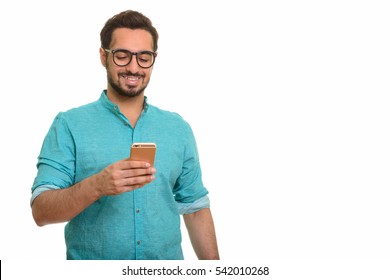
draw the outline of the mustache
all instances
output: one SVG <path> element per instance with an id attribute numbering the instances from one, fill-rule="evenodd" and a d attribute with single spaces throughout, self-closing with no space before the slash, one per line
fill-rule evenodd
<path id="1" fill-rule="evenodd" d="M 134 73 L 130 71 L 125 71 L 127 72 L 120 72 L 119 75 L 122 76 L 132 76 L 139 77 L 143 77 L 146 76 L 142 74 L 137 72 L 135 73 Z"/>

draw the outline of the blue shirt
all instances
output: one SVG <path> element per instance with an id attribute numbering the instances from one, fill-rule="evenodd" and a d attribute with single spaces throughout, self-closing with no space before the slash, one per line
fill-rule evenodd
<path id="1" fill-rule="evenodd" d="M 119 195 L 102 197 L 69 222 L 65 228 L 65 237 L 68 259 L 183 259 L 181 244 L 180 215 L 177 204 L 186 205 L 202 200 L 208 193 L 202 182 L 200 164 L 194 135 L 189 125 L 177 114 L 159 109 L 145 102 L 144 109 L 134 129 L 118 107 L 107 98 L 104 90 L 99 100 L 57 115 L 43 143 L 37 164 L 38 172 L 32 187 L 32 194 L 54 188 L 67 188 L 84 179 L 99 172 L 107 166 L 119 160 L 129 157 L 131 143 L 136 142 L 153 142 L 157 144 L 155 163 L 156 171 L 155 180 L 142 188 Z"/>

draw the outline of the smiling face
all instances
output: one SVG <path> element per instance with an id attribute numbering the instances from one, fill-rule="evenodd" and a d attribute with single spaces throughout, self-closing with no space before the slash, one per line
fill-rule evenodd
<path id="1" fill-rule="evenodd" d="M 143 95 L 144 91 L 148 84 L 150 79 L 153 67 L 149 68 L 142 68 L 138 65 L 136 56 L 134 54 L 130 63 L 125 66 L 117 66 L 113 60 L 113 54 L 101 48 L 100 51 L 101 64 L 106 68 L 108 84 L 107 89 L 108 93 L 120 97 L 127 97 L 132 98 Z M 140 29 L 118 28 L 113 33 L 111 42 L 109 49 L 113 50 L 122 49 L 128 50 L 134 53 L 141 51 L 153 51 L 153 42 L 151 34 L 144 30 Z"/>

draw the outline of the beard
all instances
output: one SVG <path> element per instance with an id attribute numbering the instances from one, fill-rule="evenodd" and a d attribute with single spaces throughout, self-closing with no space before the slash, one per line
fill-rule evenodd
<path id="1" fill-rule="evenodd" d="M 120 95 L 125 97 L 129 97 L 131 98 L 136 97 L 142 94 L 146 88 L 148 84 L 147 82 L 144 86 L 141 86 L 137 91 L 136 87 L 130 87 L 126 86 L 120 87 L 119 82 L 115 82 L 114 80 L 108 71 L 107 72 L 107 80 L 110 86 Z M 127 73 L 119 73 L 119 75 L 123 74 L 136 76 L 140 77 L 144 77 L 145 76 L 138 74 L 134 74 L 129 72 Z"/>

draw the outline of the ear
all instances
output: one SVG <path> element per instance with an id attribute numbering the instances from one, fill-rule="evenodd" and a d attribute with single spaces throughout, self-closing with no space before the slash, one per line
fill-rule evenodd
<path id="1" fill-rule="evenodd" d="M 107 66 L 107 55 L 108 53 L 102 48 L 99 49 L 100 57 L 100 58 L 102 66 L 106 68 Z"/>

